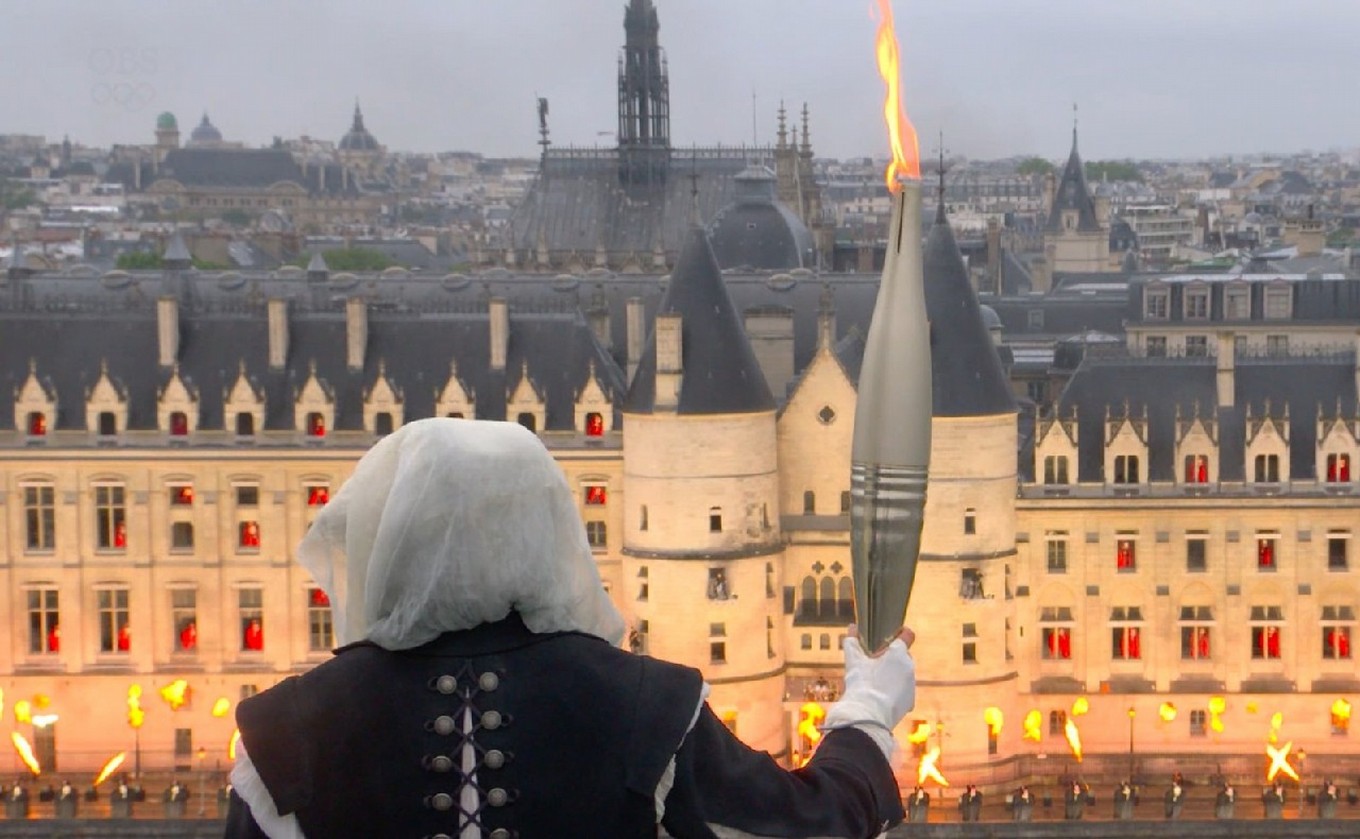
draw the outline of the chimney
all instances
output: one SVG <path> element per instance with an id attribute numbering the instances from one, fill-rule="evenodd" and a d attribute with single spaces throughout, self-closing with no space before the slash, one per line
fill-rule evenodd
<path id="1" fill-rule="evenodd" d="M 609 303 L 601 284 L 597 284 L 592 296 L 590 307 L 587 313 L 588 322 L 595 339 L 607 350 L 612 348 L 612 340 Z"/>
<path id="2" fill-rule="evenodd" d="M 745 312 L 744 326 L 760 368 L 772 393 L 782 395 L 786 393 L 787 387 L 794 377 L 794 333 L 792 312 L 788 310 L 756 310 Z"/>
<path id="3" fill-rule="evenodd" d="M 368 337 L 367 306 L 365 299 L 358 297 L 351 297 L 346 302 L 347 367 L 353 371 L 363 370 L 364 365 L 367 341 Z"/>
<path id="4" fill-rule="evenodd" d="M 492 297 L 489 302 L 490 366 L 492 370 L 503 371 L 506 369 L 509 338 L 509 326 L 508 305 L 506 299 L 502 297 Z"/>
<path id="5" fill-rule="evenodd" d="M 267 302 L 268 328 L 268 362 L 271 370 L 281 370 L 286 366 L 289 344 L 288 301 L 283 298 L 270 298 Z"/>
<path id="6" fill-rule="evenodd" d="M 636 370 L 639 359 L 642 354 L 645 340 L 645 312 L 643 301 L 640 297 L 630 297 L 626 304 L 627 380 L 631 383 Z"/>
<path id="7" fill-rule="evenodd" d="M 172 367 L 177 361 L 180 338 L 179 315 L 179 300 L 171 295 L 158 298 L 157 306 L 158 362 L 161 367 Z"/>
<path id="8" fill-rule="evenodd" d="M 1230 408 L 1234 406 L 1235 398 L 1235 335 L 1231 332 L 1220 332 L 1217 337 L 1216 379 L 1217 391 L 1217 401 L 1220 408 Z M 1360 338 L 1356 339 L 1360 344 Z"/>
<path id="9" fill-rule="evenodd" d="M 683 376 L 682 354 L 682 319 L 678 313 L 657 314 L 655 327 L 656 357 L 655 406 L 660 411 L 676 409 Z"/>
<path id="10" fill-rule="evenodd" d="M 998 219 L 993 217 L 988 219 L 986 234 L 987 261 L 986 268 L 987 286 L 982 290 L 993 292 L 999 296 L 1001 292 L 1001 231 Z"/>

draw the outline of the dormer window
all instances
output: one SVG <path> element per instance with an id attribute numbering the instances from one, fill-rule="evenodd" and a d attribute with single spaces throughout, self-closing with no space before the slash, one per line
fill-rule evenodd
<path id="1" fill-rule="evenodd" d="M 585 434 L 589 437 L 601 437 L 604 433 L 604 422 L 603 415 L 598 412 L 591 412 L 586 414 L 585 425 Z"/>
<path id="2" fill-rule="evenodd" d="M 1224 317 L 1228 320 L 1250 320 L 1250 291 L 1246 286 L 1227 287 L 1224 292 Z"/>
<path id="3" fill-rule="evenodd" d="M 109 437 L 116 435 L 117 431 L 117 423 L 116 416 L 113 412 L 106 411 L 98 413 L 98 435 Z"/>
<path id="4" fill-rule="evenodd" d="M 1207 288 L 1186 289 L 1184 300 L 1184 316 L 1186 320 L 1207 320 L 1209 316 L 1209 292 Z"/>
<path id="5" fill-rule="evenodd" d="M 41 412 L 30 412 L 27 417 L 26 425 L 29 436 L 38 437 L 47 435 L 47 424 L 46 415 Z"/>
<path id="6" fill-rule="evenodd" d="M 375 415 L 374 422 L 374 433 L 378 436 L 385 436 L 390 435 L 393 431 L 394 422 L 392 414 L 388 412 L 380 412 Z"/>
<path id="7" fill-rule="evenodd" d="M 1208 483 L 1208 458 L 1204 455 L 1186 455 L 1185 460 L 1185 482 L 1191 484 L 1203 484 Z"/>
<path id="8" fill-rule="evenodd" d="M 516 418 L 516 422 L 531 432 L 536 432 L 537 428 L 536 418 L 534 414 L 527 412 L 520 412 Z"/>
<path id="9" fill-rule="evenodd" d="M 255 424 L 253 414 L 246 412 L 238 412 L 236 415 L 235 428 L 237 437 L 252 437 L 255 433 Z"/>
<path id="10" fill-rule="evenodd" d="M 179 411 L 175 411 L 170 414 L 169 421 L 169 432 L 171 436 L 186 436 L 188 433 L 188 418 L 185 412 Z"/>
<path id="11" fill-rule="evenodd" d="M 1292 291 L 1286 284 L 1276 287 L 1270 287 L 1265 290 L 1264 299 L 1264 315 L 1266 319 L 1275 320 L 1286 320 L 1292 317 Z"/>
<path id="12" fill-rule="evenodd" d="M 1255 467 L 1254 471 L 1255 483 L 1279 483 L 1279 456 L 1275 454 L 1262 454 L 1255 457 L 1254 463 Z"/>
<path id="13" fill-rule="evenodd" d="M 1169 318 L 1170 291 L 1165 288 L 1148 288 L 1144 290 L 1145 318 L 1149 320 L 1165 320 Z"/>
<path id="14" fill-rule="evenodd" d="M 326 433 L 325 417 L 320 412 L 312 412 L 307 414 L 306 427 L 308 436 L 318 438 L 324 437 Z"/>
<path id="15" fill-rule="evenodd" d="M 1134 455 L 1120 455 L 1115 457 L 1115 468 L 1114 483 L 1121 484 L 1135 484 L 1140 483 L 1139 457 Z"/>
<path id="16" fill-rule="evenodd" d="M 1047 455 L 1044 461 L 1044 483 L 1049 484 L 1069 484 L 1068 457 L 1059 455 Z"/>
<path id="17" fill-rule="evenodd" d="M 1326 468 L 1326 481 L 1330 483 L 1342 483 L 1351 481 L 1351 459 L 1349 454 L 1328 454 Z"/>

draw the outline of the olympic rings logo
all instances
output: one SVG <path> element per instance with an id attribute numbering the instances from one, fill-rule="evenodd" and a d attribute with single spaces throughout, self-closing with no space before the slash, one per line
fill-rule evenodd
<path id="1" fill-rule="evenodd" d="M 97 105 L 117 105 L 132 111 L 149 105 L 155 96 L 155 88 L 147 83 L 119 82 L 113 83 L 101 82 L 91 86 L 91 101 Z"/>
<path id="2" fill-rule="evenodd" d="M 89 69 L 99 80 L 92 85 L 90 93 L 93 104 L 103 106 L 115 106 L 130 110 L 138 110 L 151 104 L 156 96 L 156 90 L 149 82 L 136 80 L 137 76 L 148 76 L 158 71 L 158 55 L 156 50 L 148 48 L 105 48 L 94 49 L 89 56 Z"/>

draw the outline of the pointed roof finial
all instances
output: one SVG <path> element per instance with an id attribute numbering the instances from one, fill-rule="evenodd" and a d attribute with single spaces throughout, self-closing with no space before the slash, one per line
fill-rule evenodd
<path id="1" fill-rule="evenodd" d="M 702 223 L 699 201 L 699 189 L 698 185 L 699 179 L 697 163 L 697 149 L 693 152 L 691 171 L 689 176 L 691 183 L 691 204 L 692 224 L 699 227 Z"/>
<path id="2" fill-rule="evenodd" d="M 801 150 L 805 153 L 811 153 L 809 122 L 809 111 L 808 104 L 804 102 L 802 108 L 801 116 L 802 120 L 802 141 Z"/>
<path id="3" fill-rule="evenodd" d="M 1072 106 L 1073 110 L 1073 153 L 1076 153 L 1077 147 L 1079 118 L 1078 117 L 1078 104 L 1074 101 Z"/>
<path id="4" fill-rule="evenodd" d="M 786 110 L 783 100 L 781 100 L 778 111 L 777 148 L 782 149 L 787 148 L 787 133 Z"/>

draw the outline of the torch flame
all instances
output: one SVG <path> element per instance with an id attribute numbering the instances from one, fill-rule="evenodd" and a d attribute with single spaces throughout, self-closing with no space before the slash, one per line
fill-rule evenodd
<path id="1" fill-rule="evenodd" d="M 188 701 L 190 690 L 186 680 L 180 679 L 174 681 L 159 690 L 160 695 L 170 706 L 173 711 L 177 711 Z"/>
<path id="2" fill-rule="evenodd" d="M 878 0 L 879 22 L 875 43 L 878 69 L 887 87 L 884 104 L 884 116 L 888 131 L 893 158 L 885 172 L 886 187 L 893 193 L 899 192 L 898 177 L 920 178 L 919 149 L 915 129 L 905 115 L 901 100 L 900 79 L 899 44 L 895 32 L 891 0 Z"/>
<path id="3" fill-rule="evenodd" d="M 1211 729 L 1216 733 L 1222 733 L 1224 730 L 1224 725 L 1220 716 L 1226 712 L 1226 700 L 1220 696 L 1216 696 L 1209 699 L 1208 708 L 1211 716 L 1210 725 Z"/>
<path id="4" fill-rule="evenodd" d="M 1331 714 L 1335 724 L 1339 724 L 1343 727 L 1347 725 L 1351 717 L 1352 706 L 1348 701 L 1343 698 L 1338 698 L 1331 707 Z"/>
<path id="5" fill-rule="evenodd" d="M 241 735 L 239 728 L 234 730 L 229 741 L 227 752 L 227 755 L 229 759 L 234 761 L 236 758 L 237 746 L 240 740 Z"/>
<path id="6" fill-rule="evenodd" d="M 35 776 L 40 776 L 41 768 L 30 744 L 24 736 L 17 732 L 11 732 L 11 739 L 14 747 L 21 760 Z"/>
<path id="7" fill-rule="evenodd" d="M 918 745 L 926 743 L 929 738 L 933 733 L 933 726 L 927 722 L 919 722 L 908 736 L 908 743 Z"/>
<path id="8" fill-rule="evenodd" d="M 18 700 L 14 706 L 14 714 L 16 723 L 23 724 L 27 724 L 32 722 L 32 708 L 31 703 L 27 700 Z"/>
<path id="9" fill-rule="evenodd" d="M 937 745 L 929 749 L 921 758 L 917 771 L 918 784 L 924 784 L 927 779 L 931 780 L 943 787 L 948 787 L 949 783 L 940 772 L 936 764 L 940 756 L 940 749 Z"/>
<path id="10" fill-rule="evenodd" d="M 1065 737 L 1071 748 L 1073 754 L 1078 762 L 1082 762 L 1082 747 L 1080 733 L 1074 721 L 1069 718 L 1066 722 L 1064 728 Z"/>
<path id="11" fill-rule="evenodd" d="M 213 717 L 218 718 L 225 717 L 229 712 L 231 703 L 227 698 L 221 697 L 215 701 L 211 712 Z"/>
<path id="12" fill-rule="evenodd" d="M 1283 716 L 1282 712 L 1276 712 L 1270 719 L 1271 729 L 1269 735 L 1269 742 L 1272 744 L 1278 743 L 1278 733 L 1283 723 Z"/>
<path id="13" fill-rule="evenodd" d="M 1079 697 L 1074 702 L 1071 709 L 1071 715 L 1075 717 L 1084 715 L 1089 712 L 1089 700 L 1085 697 Z"/>
<path id="14" fill-rule="evenodd" d="M 984 722 L 989 726 L 989 732 L 992 737 L 999 737 L 1003 724 L 1004 718 L 1000 709 L 994 706 L 985 709 L 983 714 Z"/>
<path id="15" fill-rule="evenodd" d="M 1169 723 L 1175 721 L 1177 714 L 1177 710 L 1174 704 L 1169 702 L 1165 702 L 1160 705 L 1159 714 L 1162 721 Z"/>
<path id="16" fill-rule="evenodd" d="M 1292 748 L 1292 741 L 1288 741 L 1280 749 L 1270 745 L 1266 745 L 1266 753 L 1270 757 L 1271 763 L 1267 773 L 1267 782 L 1273 782 L 1278 774 L 1282 772 L 1295 781 L 1299 781 L 1299 776 L 1288 761 L 1288 755 Z"/>
<path id="17" fill-rule="evenodd" d="M 100 771 L 93 782 L 91 786 L 97 786 L 113 774 L 123 763 L 127 757 L 126 752 L 120 752 L 109 760 Z"/>
<path id="18" fill-rule="evenodd" d="M 1043 737 L 1042 728 L 1042 722 L 1043 718 L 1041 712 L 1037 710 L 1031 710 L 1027 714 L 1023 722 L 1024 732 L 1023 739 L 1041 742 Z"/>

